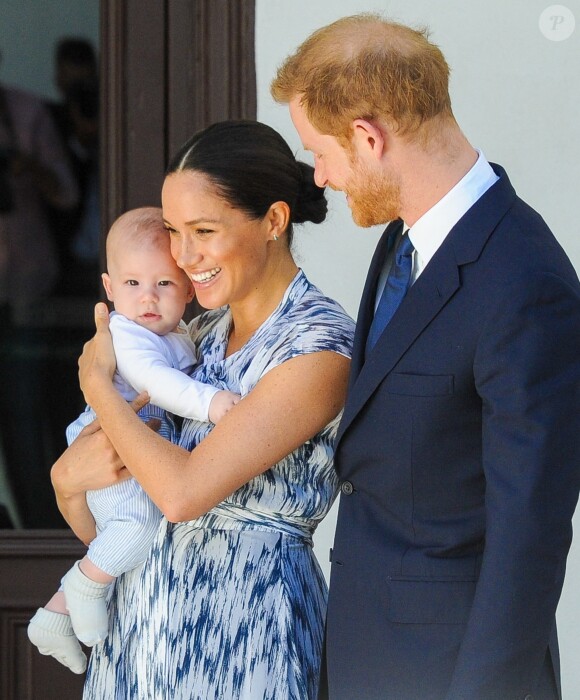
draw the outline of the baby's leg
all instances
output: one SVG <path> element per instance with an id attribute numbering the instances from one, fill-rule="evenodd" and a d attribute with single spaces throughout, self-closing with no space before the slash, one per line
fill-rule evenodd
<path id="1" fill-rule="evenodd" d="M 68 611 L 66 606 L 66 602 L 64 592 L 61 587 L 45 605 L 43 609 L 57 613 L 68 615 Z"/>
<path id="2" fill-rule="evenodd" d="M 30 640 L 38 649 L 41 654 L 52 656 L 75 673 L 80 674 L 84 672 L 87 664 L 86 657 L 73 630 L 70 618 L 64 607 L 64 594 L 60 590 L 49 602 L 45 608 L 39 608 L 29 623 L 27 632 Z"/>
<path id="3" fill-rule="evenodd" d="M 119 575 L 134 568 L 145 560 L 159 526 L 161 514 L 133 478 L 100 490 L 87 493 L 87 502 L 100 530 L 89 546 L 88 554 L 69 571 L 62 581 L 68 609 L 75 634 L 85 645 L 92 646 L 106 638 L 108 631 L 108 612 L 106 603 L 110 585 Z"/>
<path id="4" fill-rule="evenodd" d="M 64 594 L 73 629 L 78 639 L 88 646 L 92 646 L 105 639 L 108 632 L 108 614 L 106 600 L 110 584 L 114 581 L 114 578 L 97 567 L 86 556 L 80 561 L 76 562 L 62 580 Z"/>

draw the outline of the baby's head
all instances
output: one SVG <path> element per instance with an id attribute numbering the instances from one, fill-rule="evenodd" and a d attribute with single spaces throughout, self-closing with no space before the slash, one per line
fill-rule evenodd
<path id="1" fill-rule="evenodd" d="M 182 317 L 187 303 L 193 298 L 193 286 L 186 274 L 176 264 L 170 252 L 169 234 L 164 227 L 161 208 L 146 207 L 127 211 L 113 223 L 106 239 L 107 272 L 101 275 L 108 299 L 113 302 L 115 310 L 129 319 L 159 335 L 174 331 Z"/>

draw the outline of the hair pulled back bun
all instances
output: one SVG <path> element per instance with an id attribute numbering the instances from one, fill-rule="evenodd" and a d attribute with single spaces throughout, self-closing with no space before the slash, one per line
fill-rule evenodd
<path id="1" fill-rule="evenodd" d="M 306 222 L 321 223 L 325 219 L 327 211 L 327 201 L 325 195 L 325 188 L 318 187 L 315 183 L 314 178 L 314 168 L 308 164 L 298 160 L 297 164 L 300 171 L 300 184 L 298 193 L 295 201 L 294 206 L 291 210 L 291 222 L 298 224 Z"/>
<path id="2" fill-rule="evenodd" d="M 215 186 L 218 193 L 231 205 L 243 211 L 251 218 L 263 218 L 274 202 L 283 201 L 289 205 L 291 222 L 296 224 L 308 221 L 318 223 L 324 220 L 327 208 L 324 190 L 314 184 L 314 170 L 310 165 L 297 161 L 289 146 L 279 133 L 263 123 L 245 120 L 217 122 L 194 135 L 177 153 L 169 163 L 167 174 L 184 171 L 194 171 L 204 174 Z M 292 238 L 292 224 L 287 229 L 288 243 Z"/>

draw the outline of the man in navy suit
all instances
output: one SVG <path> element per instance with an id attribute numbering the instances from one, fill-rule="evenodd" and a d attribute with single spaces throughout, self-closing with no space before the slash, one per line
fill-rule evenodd
<path id="1" fill-rule="evenodd" d="M 314 33 L 280 68 L 271 88 L 275 100 L 289 104 L 291 117 L 306 149 L 314 153 L 317 184 L 345 191 L 355 222 L 364 227 L 390 221 L 373 257 L 359 311 L 349 393 L 337 441 L 336 462 L 342 493 L 334 547 L 320 697 L 338 700 L 555 700 L 561 697 L 555 613 L 561 591 L 580 481 L 580 285 L 573 267 L 541 217 L 518 198 L 503 168 L 490 164 L 465 138 L 453 116 L 448 91 L 448 67 L 442 54 L 422 33 L 369 14 L 342 19 Z"/>

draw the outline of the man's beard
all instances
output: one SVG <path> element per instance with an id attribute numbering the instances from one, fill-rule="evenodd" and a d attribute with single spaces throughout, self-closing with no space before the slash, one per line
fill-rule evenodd
<path id="1" fill-rule="evenodd" d="M 360 159 L 352 162 L 352 173 L 345 187 L 345 191 L 348 195 L 353 219 L 358 226 L 365 227 L 386 223 L 400 217 L 400 183 L 399 178 L 391 177 L 383 172 L 373 171 L 361 164 Z"/>

